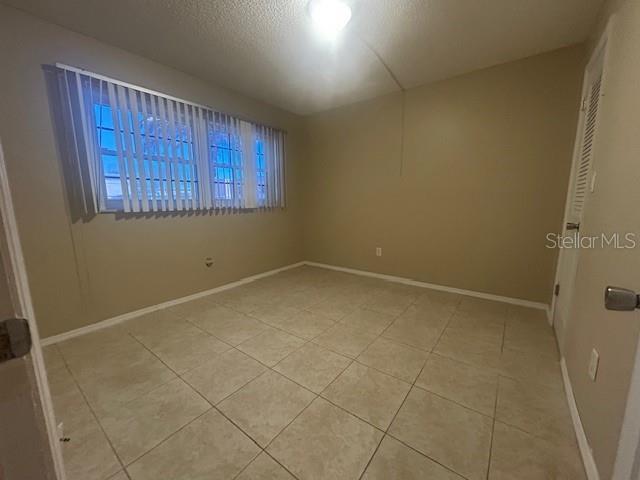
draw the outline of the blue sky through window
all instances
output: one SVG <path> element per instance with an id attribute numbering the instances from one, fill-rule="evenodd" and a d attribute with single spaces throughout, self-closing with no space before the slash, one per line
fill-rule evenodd
<path id="1" fill-rule="evenodd" d="M 150 199 L 153 191 L 157 200 L 167 197 L 168 188 L 175 200 L 179 190 L 181 198 L 190 199 L 197 195 L 197 172 L 195 166 L 193 136 L 189 125 L 177 123 L 175 132 L 171 132 L 168 125 L 161 120 L 150 115 L 146 118 L 140 113 L 137 118 L 135 127 L 132 111 L 128 111 L 124 120 L 121 111 L 116 111 L 118 128 L 114 128 L 113 112 L 110 105 L 94 103 L 94 121 L 100 150 L 107 200 L 121 201 L 123 197 L 121 175 L 126 175 L 125 185 L 135 185 L 140 193 L 144 181 Z M 209 131 L 211 179 L 214 199 L 230 200 L 243 197 L 243 155 L 239 136 L 223 131 Z M 256 194 L 259 204 L 266 199 L 266 167 L 264 143 L 261 139 L 256 139 L 255 152 L 257 190 Z M 143 172 L 137 160 L 136 125 L 139 131 L 138 139 L 143 155 Z M 120 136 L 120 147 L 125 157 L 122 168 L 118 159 L 118 144 L 116 135 Z M 132 172 L 127 159 L 127 148 L 130 148 L 134 159 Z M 167 157 L 172 161 L 166 162 Z"/>

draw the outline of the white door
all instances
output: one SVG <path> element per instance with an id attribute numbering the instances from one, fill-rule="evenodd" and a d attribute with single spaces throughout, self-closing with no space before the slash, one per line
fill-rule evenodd
<path id="1" fill-rule="evenodd" d="M 30 350 L 27 342 L 20 343 L 27 346 L 27 355 L 17 356 L 22 352 L 15 341 L 8 350 L 9 336 L 6 321 L 0 327 L 0 480 L 64 480 L 64 476 L 61 453 L 57 437 L 53 412 L 39 340 L 15 221 L 2 150 L 0 145 L 0 321 L 17 318 L 26 318 L 32 341 Z M 16 322 L 11 322 L 11 339 L 17 338 Z"/>
<path id="2" fill-rule="evenodd" d="M 594 53 L 587 67 L 584 78 L 581 110 L 577 132 L 569 191 L 567 197 L 563 230 L 562 234 L 566 241 L 561 243 L 560 253 L 556 275 L 556 295 L 553 301 L 553 323 L 561 352 L 563 351 L 564 338 L 578 263 L 580 239 L 579 230 L 586 204 L 587 193 L 595 179 L 595 174 L 592 170 L 594 143 L 596 138 L 599 108 L 603 94 L 604 64 L 606 53 L 606 36 Z"/>

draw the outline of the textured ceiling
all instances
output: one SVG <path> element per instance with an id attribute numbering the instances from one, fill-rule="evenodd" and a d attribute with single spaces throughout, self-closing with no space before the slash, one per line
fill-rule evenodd
<path id="1" fill-rule="evenodd" d="M 332 42 L 319 38 L 313 29 L 307 11 L 308 0 L 1 0 L 5 3 L 71 29 L 296 113 L 307 114 L 391 92 L 399 88 L 378 57 L 382 58 L 403 86 L 411 87 L 585 41 L 603 0 L 351 0 L 353 18 L 339 38 Z"/>

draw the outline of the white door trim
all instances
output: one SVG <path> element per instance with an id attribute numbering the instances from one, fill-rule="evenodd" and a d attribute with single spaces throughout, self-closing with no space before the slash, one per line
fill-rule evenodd
<path id="1" fill-rule="evenodd" d="M 640 343 L 636 350 L 635 361 L 631 379 L 631 383 L 627 400 L 624 418 L 618 444 L 618 449 L 612 477 L 612 480 L 640 480 L 640 444 Z"/>
<path id="2" fill-rule="evenodd" d="M 592 52 L 583 77 L 583 84 L 581 96 L 581 101 L 584 101 L 590 87 L 588 80 L 593 66 L 599 59 L 602 55 L 602 68 L 601 91 L 606 93 L 606 79 L 607 75 L 606 60 L 608 56 L 609 46 L 609 40 L 614 23 L 615 15 L 611 15 L 605 29 L 597 45 Z M 573 198 L 576 170 L 576 165 L 579 160 L 580 153 L 582 146 L 582 139 L 584 131 L 584 121 L 587 113 L 585 108 L 581 106 L 576 133 L 572 157 L 571 171 L 565 203 L 562 227 L 562 231 L 565 232 L 565 226 L 569 220 Z M 555 286 L 559 283 L 563 258 L 565 253 L 565 249 L 560 249 L 556 265 L 556 269 L 554 279 L 554 291 L 551 298 L 549 313 L 549 321 L 550 325 L 554 326 L 555 313 L 558 298 L 555 294 Z M 560 290 L 573 292 L 573 285 L 563 285 Z M 594 137 L 597 135 L 597 124 L 596 122 Z"/>
<path id="3" fill-rule="evenodd" d="M 45 366 L 32 301 L 24 259 L 14 212 L 8 177 L 3 150 L 0 142 L 0 236 L 0 246 L 2 257 L 7 263 L 7 275 L 12 277 L 9 282 L 12 297 L 16 303 L 19 310 L 18 314 L 28 321 L 33 344 L 31 351 L 32 361 L 35 372 L 36 383 L 47 431 L 47 435 L 57 480 L 66 480 L 60 443 L 58 437 L 52 401 L 47 379 Z"/>
<path id="4" fill-rule="evenodd" d="M 568 373 L 565 359 L 563 357 L 560 362 L 563 382 L 565 389 L 565 393 L 577 440 L 579 449 L 584 466 L 587 480 L 600 480 L 600 476 L 593 455 L 593 453 L 589 444 L 582 424 Z"/>

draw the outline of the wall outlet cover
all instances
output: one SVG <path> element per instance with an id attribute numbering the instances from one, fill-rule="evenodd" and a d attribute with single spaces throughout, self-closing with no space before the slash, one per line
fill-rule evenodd
<path id="1" fill-rule="evenodd" d="M 380 247 L 376 247 L 376 255 L 377 257 L 381 257 L 382 255 L 382 248 Z"/>

